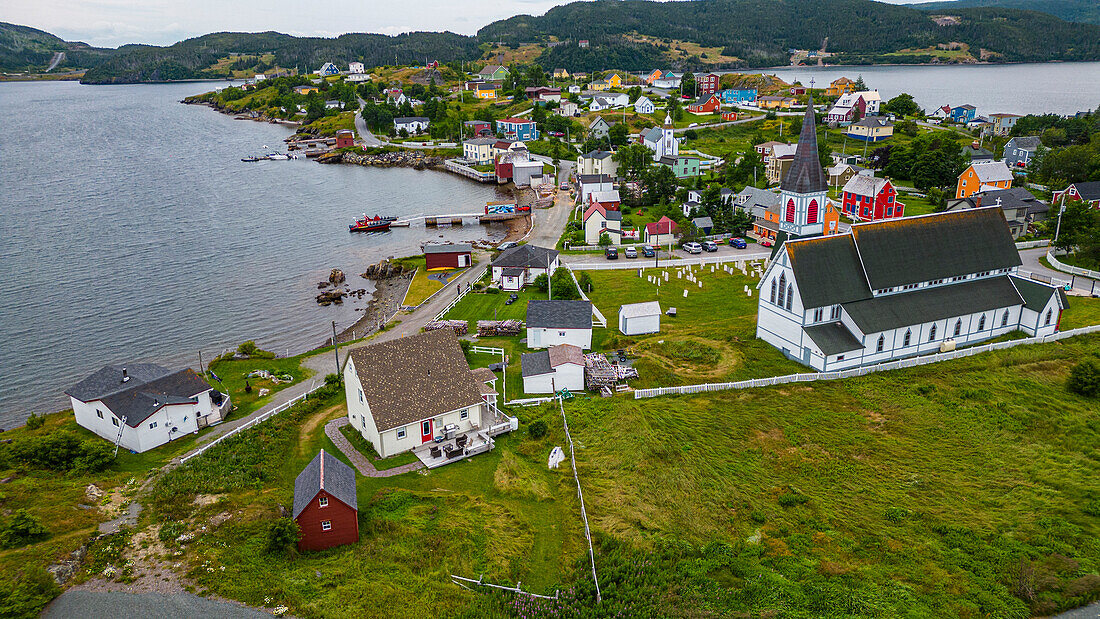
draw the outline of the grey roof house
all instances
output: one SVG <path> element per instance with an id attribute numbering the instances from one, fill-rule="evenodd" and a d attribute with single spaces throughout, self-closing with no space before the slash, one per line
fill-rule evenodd
<path id="1" fill-rule="evenodd" d="M 1003 152 L 1003 158 L 1006 164 L 1012 169 L 1026 167 L 1038 149 L 1041 144 L 1039 136 L 1019 136 L 1011 138 L 1005 145 Z"/>

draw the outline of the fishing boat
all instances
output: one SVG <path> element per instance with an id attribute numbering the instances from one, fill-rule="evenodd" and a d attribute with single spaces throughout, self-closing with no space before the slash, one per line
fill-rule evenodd
<path id="1" fill-rule="evenodd" d="M 261 160 L 261 158 L 254 156 L 250 156 L 241 159 L 242 162 L 256 162 Z"/>
<path id="2" fill-rule="evenodd" d="M 349 225 L 349 231 L 356 232 L 376 232 L 388 230 L 391 224 L 396 218 L 388 217 L 385 218 L 377 216 L 373 218 L 369 218 L 365 216 L 358 220 L 353 224 Z"/>
<path id="3" fill-rule="evenodd" d="M 272 153 L 267 155 L 267 159 L 274 160 L 287 160 L 290 158 L 287 154 L 277 153 Z"/>

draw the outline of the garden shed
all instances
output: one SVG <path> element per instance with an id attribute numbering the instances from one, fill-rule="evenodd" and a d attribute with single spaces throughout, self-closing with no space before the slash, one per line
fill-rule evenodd
<path id="1" fill-rule="evenodd" d="M 662 311 L 658 302 L 653 301 L 626 305 L 621 306 L 619 314 L 619 331 L 625 335 L 637 335 L 655 333 L 660 332 L 660 319 Z"/>

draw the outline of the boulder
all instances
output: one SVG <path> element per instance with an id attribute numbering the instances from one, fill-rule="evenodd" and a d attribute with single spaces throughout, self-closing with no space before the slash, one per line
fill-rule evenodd
<path id="1" fill-rule="evenodd" d="M 346 278 L 345 274 L 339 269 L 335 268 L 331 270 L 328 280 L 333 286 L 337 286 L 345 282 Z"/>

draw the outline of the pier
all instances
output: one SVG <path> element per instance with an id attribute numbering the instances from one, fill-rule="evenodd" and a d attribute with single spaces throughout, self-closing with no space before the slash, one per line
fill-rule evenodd
<path id="1" fill-rule="evenodd" d="M 447 171 L 475 180 L 479 182 L 488 183 L 495 182 L 497 179 L 495 173 L 491 172 L 481 172 L 461 163 L 453 159 L 444 161 L 444 166 Z"/>
<path id="2" fill-rule="evenodd" d="M 495 223 L 524 217 L 530 212 L 512 212 L 510 213 L 493 213 L 489 214 L 477 213 L 467 213 L 427 216 L 423 215 L 397 220 L 391 223 L 390 227 L 410 227 L 413 223 L 422 221 L 425 227 L 454 226 Z"/>

